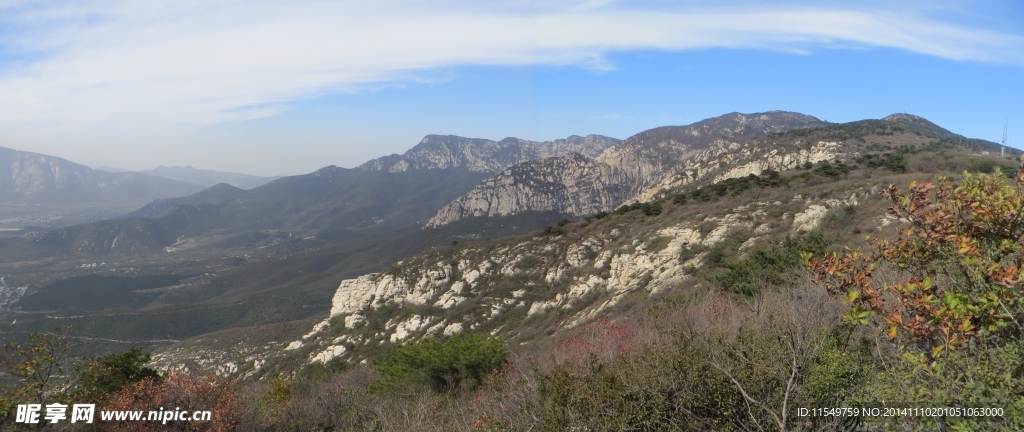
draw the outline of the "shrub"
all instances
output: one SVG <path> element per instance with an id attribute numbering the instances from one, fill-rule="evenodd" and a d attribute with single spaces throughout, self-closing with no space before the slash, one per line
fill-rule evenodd
<path id="1" fill-rule="evenodd" d="M 1024 379 L 1020 379 L 1024 366 L 1024 342 L 1011 340 L 1003 345 L 973 351 L 963 350 L 950 351 L 939 363 L 931 365 L 923 364 L 912 355 L 905 355 L 889 363 L 890 368 L 876 370 L 875 375 L 862 395 L 854 403 L 865 406 L 869 404 L 885 405 L 904 404 L 914 406 L 971 407 L 1003 408 L 1003 416 L 950 416 L 939 419 L 929 417 L 907 418 L 868 418 L 866 423 L 884 430 L 915 430 L 967 430 L 1020 430 L 1024 423 Z M 946 424 L 944 429 L 937 420 Z"/>
<path id="2" fill-rule="evenodd" d="M 662 206 L 660 202 L 648 202 L 646 203 L 635 203 L 628 205 L 624 205 L 615 210 L 615 214 L 625 214 L 632 211 L 639 210 L 646 216 L 655 216 L 661 214 L 662 210 Z"/>
<path id="3" fill-rule="evenodd" d="M 565 226 L 571 222 L 567 219 L 562 219 L 555 225 L 551 226 L 547 226 L 544 230 L 545 234 L 552 235 L 560 235 L 566 232 Z"/>
<path id="4" fill-rule="evenodd" d="M 104 356 L 80 366 L 80 374 L 78 396 L 86 399 L 101 398 L 105 395 L 117 392 L 130 384 L 146 379 L 151 379 L 158 382 L 162 379 L 155 369 L 145 366 L 151 359 L 151 353 L 143 352 L 140 347 L 133 347 L 127 351 Z"/>
<path id="5" fill-rule="evenodd" d="M 447 340 L 425 339 L 406 345 L 399 346 L 385 357 L 373 363 L 383 378 L 375 385 L 374 390 L 387 393 L 398 392 L 424 386 L 438 393 L 448 393 L 465 389 L 470 390 L 482 384 L 485 377 L 504 363 L 509 355 L 504 339 L 472 333 L 453 337 Z"/>
<path id="6" fill-rule="evenodd" d="M 903 173 L 907 171 L 906 163 L 907 163 L 906 159 L 902 153 L 882 153 L 884 154 L 876 155 L 868 154 L 860 157 L 856 160 L 872 168 L 882 168 L 897 173 Z"/>
<path id="7" fill-rule="evenodd" d="M 845 164 L 841 161 L 837 161 L 835 165 L 833 165 L 827 161 L 823 161 L 819 166 L 812 171 L 815 174 L 825 177 L 836 179 L 847 174 L 852 170 L 851 166 Z"/>
<path id="8" fill-rule="evenodd" d="M 798 268 L 801 261 L 801 252 L 805 252 L 818 256 L 823 255 L 835 240 L 826 236 L 820 230 L 786 237 L 783 241 L 753 250 L 744 258 L 735 258 L 713 253 L 721 249 L 716 247 L 708 256 L 706 264 L 711 268 L 702 271 L 706 279 L 725 291 L 745 295 L 751 295 L 768 286 L 781 286 L 794 280 L 794 270 Z"/>
<path id="9" fill-rule="evenodd" d="M 797 407 L 822 406 L 844 406 L 862 387 L 871 366 L 869 345 L 848 346 L 851 326 L 837 325 L 841 313 L 830 305 L 827 296 L 802 292 L 771 295 L 763 311 L 756 313 L 718 294 L 686 311 L 686 316 L 698 323 L 683 323 L 674 335 L 645 345 L 632 344 L 632 349 L 618 349 L 618 333 L 599 332 L 600 326 L 584 328 L 558 345 L 552 357 L 557 362 L 548 370 L 536 370 L 538 409 L 541 430 L 842 430 L 832 419 L 797 417 Z M 740 328 L 731 330 L 719 320 L 729 321 L 735 318 Z"/>
<path id="10" fill-rule="evenodd" d="M 751 174 L 745 177 L 733 178 L 723 180 L 717 183 L 706 185 L 689 192 L 678 193 L 672 197 L 672 202 L 678 205 L 686 205 L 690 200 L 698 202 L 712 202 L 728 195 L 737 196 L 750 189 L 760 189 L 768 187 L 777 187 L 789 185 L 791 177 L 782 177 L 779 172 L 772 170 L 765 170 L 759 175 Z"/>

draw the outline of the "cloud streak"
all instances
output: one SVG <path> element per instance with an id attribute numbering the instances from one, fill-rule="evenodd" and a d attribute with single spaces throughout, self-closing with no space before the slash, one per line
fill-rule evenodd
<path id="1" fill-rule="evenodd" d="M 289 102 L 386 83 L 415 81 L 418 72 L 463 66 L 575 65 L 600 70 L 615 69 L 605 58 L 608 54 L 633 50 L 675 51 L 710 48 L 741 48 L 805 52 L 834 47 L 888 47 L 952 60 L 1024 64 L 1024 37 L 933 20 L 922 15 L 896 12 L 791 7 L 783 11 L 748 9 L 740 13 L 688 8 L 654 10 L 648 5 L 603 1 L 577 1 L 558 5 L 515 2 L 492 4 L 415 2 L 395 0 L 336 2 L 304 1 L 170 1 L 162 2 L 112 1 L 52 3 L 0 0 L 0 79 L 0 132 L 25 129 L 74 130 L 112 125 L 150 130 L 178 129 L 271 116 L 281 112 Z"/>

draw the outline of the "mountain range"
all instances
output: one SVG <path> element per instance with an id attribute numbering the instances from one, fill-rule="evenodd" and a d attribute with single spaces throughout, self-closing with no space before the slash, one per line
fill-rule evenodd
<path id="1" fill-rule="evenodd" d="M 306 237 L 333 233 L 338 237 L 354 231 L 386 234 L 392 229 L 425 223 L 440 208 L 471 189 L 482 180 L 510 166 L 538 158 L 577 153 L 593 156 L 618 143 L 617 139 L 594 135 L 585 137 L 575 136 L 551 142 L 539 142 L 510 138 L 497 141 L 449 136 L 429 135 L 405 154 L 386 156 L 351 169 L 328 166 L 310 174 L 280 178 L 250 190 L 244 190 L 224 183 L 185 197 L 156 200 L 125 216 L 52 230 L 0 241 L 0 260 L 16 260 L 48 256 L 119 255 L 159 251 L 187 240 L 186 245 L 206 244 L 210 241 L 228 241 L 251 232 L 270 230 L 287 230 Z"/>
<path id="2" fill-rule="evenodd" d="M 282 364 L 301 364 L 338 355 L 354 362 L 369 358 L 375 348 L 399 341 L 472 329 L 515 336 L 543 334 L 584 321 L 635 299 L 683 284 L 688 272 L 721 245 L 730 245 L 737 260 L 745 249 L 824 225 L 843 235 L 884 226 L 876 191 L 885 184 L 946 173 L 1014 168 L 995 143 L 966 139 L 921 118 L 904 114 L 836 125 L 797 113 L 727 114 L 690 125 L 651 129 L 622 141 L 593 135 L 543 143 L 511 138 L 497 141 L 430 135 L 405 154 L 382 157 L 350 169 L 331 166 L 306 175 L 281 178 L 248 191 L 223 183 L 189 196 L 157 200 L 126 216 L 0 240 L 0 265 L 30 290 L 13 331 L 36 331 L 70 323 L 88 335 L 127 341 L 197 339 L 171 349 L 162 364 L 228 352 L 221 346 L 200 351 L 192 345 L 213 331 L 331 317 L 286 351 L 284 339 L 247 347 L 234 363 L 245 373 L 261 370 L 253 358 L 292 358 Z M 91 301 L 68 310 L 55 311 L 73 287 L 92 291 L 73 294 Z M 148 275 L 173 281 L 166 286 L 121 281 Z M 423 230 L 424 225 L 440 216 L 448 218 Z M 257 335 L 264 326 L 237 332 Z"/>

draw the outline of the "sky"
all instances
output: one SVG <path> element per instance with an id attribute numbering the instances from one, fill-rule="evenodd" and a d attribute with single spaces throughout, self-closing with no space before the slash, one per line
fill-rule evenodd
<path id="1" fill-rule="evenodd" d="M 1024 3 L 1017 1 L 780 1 L 724 1 L 504 0 L 480 1 L 385 0 L 365 1 L 271 0 L 0 0 L 0 146 L 57 156 L 90 166 L 137 170 L 176 165 L 262 175 L 304 174 L 328 165 L 351 167 L 380 156 L 407 151 L 426 134 L 450 134 L 476 138 L 549 140 L 594 133 L 623 139 L 652 127 L 687 124 L 731 112 L 796 111 L 835 123 L 880 117 L 899 112 L 920 115 L 958 134 L 999 142 L 1006 124 L 1011 146 L 1024 148 Z"/>

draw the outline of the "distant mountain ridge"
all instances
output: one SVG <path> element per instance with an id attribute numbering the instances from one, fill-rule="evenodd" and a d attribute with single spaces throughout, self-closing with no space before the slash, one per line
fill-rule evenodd
<path id="1" fill-rule="evenodd" d="M 113 173 L 93 169 L 58 157 L 0 147 L 0 200 L 32 202 L 64 202 L 68 203 L 146 201 L 192 194 L 202 190 L 202 186 L 140 173 L 123 172 Z"/>
<path id="2" fill-rule="evenodd" d="M 564 139 L 542 142 L 532 141 L 509 137 L 499 141 L 468 138 L 451 135 L 426 135 L 420 143 L 402 155 L 395 154 L 379 158 L 360 165 L 356 169 L 376 171 L 401 172 L 413 169 L 445 169 L 461 167 L 473 172 L 497 172 L 505 168 L 527 161 L 576 153 L 591 157 L 595 157 L 607 148 L 620 142 L 618 139 L 597 135 L 590 135 L 583 137 L 574 135 Z"/>
<path id="3" fill-rule="evenodd" d="M 426 224 L 428 228 L 471 217 L 484 216 L 506 216 L 528 211 L 551 211 L 574 215 L 584 215 L 612 209 L 655 185 L 665 177 L 695 167 L 685 163 L 729 151 L 734 143 L 747 143 L 770 134 L 800 128 L 823 126 L 829 124 L 814 117 L 794 112 L 773 111 L 764 113 L 746 114 L 732 113 L 683 126 L 670 126 L 651 129 L 637 134 L 593 157 L 573 155 L 531 161 L 509 168 L 486 180 L 471 191 L 443 208 Z"/>

